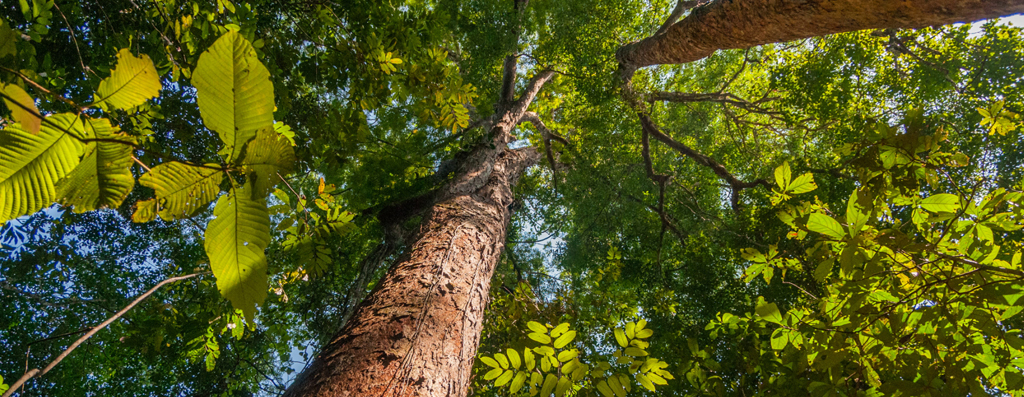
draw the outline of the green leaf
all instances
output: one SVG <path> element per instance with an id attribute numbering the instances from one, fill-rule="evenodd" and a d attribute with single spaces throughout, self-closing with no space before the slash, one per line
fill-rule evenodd
<path id="1" fill-rule="evenodd" d="M 774 350 L 781 350 L 785 348 L 789 341 L 788 336 L 786 332 L 783 328 L 778 328 L 772 333 L 771 338 L 771 345 Z"/>
<path id="2" fill-rule="evenodd" d="M 784 191 L 788 188 L 790 184 L 791 174 L 791 170 L 788 162 L 784 162 L 784 163 L 775 169 L 774 173 L 776 184 L 779 186 L 780 190 Z"/>
<path id="3" fill-rule="evenodd" d="M 501 375 L 504 371 L 504 370 L 500 368 L 496 368 L 489 371 L 484 375 L 484 379 L 489 381 L 494 379 Z"/>
<path id="4" fill-rule="evenodd" d="M 849 232 L 851 237 L 856 237 L 869 219 L 873 201 L 866 190 L 862 188 L 858 188 L 853 191 L 847 204 L 846 216 L 846 220 L 849 227 Z"/>
<path id="5" fill-rule="evenodd" d="M 549 397 L 558 382 L 558 378 L 553 374 L 546 374 L 541 390 L 540 396 L 545 397 Z"/>
<path id="6" fill-rule="evenodd" d="M 634 357 L 643 357 L 648 355 L 648 351 L 647 353 L 644 349 L 642 349 L 635 347 L 627 347 L 625 350 L 625 354 Z"/>
<path id="7" fill-rule="evenodd" d="M 527 372 L 517 372 L 514 377 L 510 384 L 510 391 L 513 395 L 522 388 L 527 377 Z"/>
<path id="8" fill-rule="evenodd" d="M 552 339 L 547 335 L 542 333 L 538 333 L 534 332 L 527 335 L 529 338 L 542 344 L 547 344 L 551 343 Z"/>
<path id="9" fill-rule="evenodd" d="M 254 199 L 251 185 L 247 184 L 241 189 L 233 189 L 230 193 L 219 198 L 214 209 L 214 219 L 209 222 L 205 236 L 205 248 L 221 294 L 233 303 L 234 307 L 243 311 L 248 319 L 252 320 L 256 310 L 256 306 L 263 303 L 267 292 L 266 258 L 264 251 L 270 241 L 269 214 L 265 204 L 262 200 Z"/>
<path id="10" fill-rule="evenodd" d="M 570 325 L 567 323 L 562 323 L 557 326 L 551 330 L 550 335 L 551 337 L 556 338 L 561 335 L 565 332 L 568 331 Z"/>
<path id="11" fill-rule="evenodd" d="M 277 133 L 271 128 L 263 128 L 258 131 L 255 138 L 246 145 L 245 156 L 240 165 L 248 172 L 257 194 L 261 197 L 266 197 L 281 180 L 281 176 L 293 173 L 296 160 L 293 148 L 286 138 Z"/>
<path id="12" fill-rule="evenodd" d="M 636 374 L 636 379 L 640 382 L 643 387 L 651 391 L 655 391 L 655 387 L 653 383 L 648 377 L 641 373 L 637 373 L 639 374 Z"/>
<path id="13" fill-rule="evenodd" d="M 161 218 L 168 221 L 191 217 L 204 206 L 217 197 L 220 192 L 220 184 L 224 174 L 216 168 L 217 164 L 208 164 L 205 168 L 172 161 L 152 167 L 150 171 L 140 177 L 138 183 L 151 188 L 155 191 L 159 206 L 159 214 Z"/>
<path id="14" fill-rule="evenodd" d="M 597 386 L 598 391 L 604 396 L 607 397 L 612 397 L 615 395 L 614 394 L 608 384 L 607 381 L 602 380 Z"/>
<path id="15" fill-rule="evenodd" d="M 782 316 L 776 304 L 766 302 L 763 297 L 758 297 L 757 305 L 755 311 L 758 316 L 766 321 L 782 325 Z"/>
<path id="16" fill-rule="evenodd" d="M 272 84 L 269 79 L 269 71 L 258 59 L 254 48 L 240 33 L 231 31 L 223 35 L 205 52 L 201 55 L 193 75 L 193 83 L 197 90 L 197 100 L 201 116 L 206 126 L 217 133 L 226 146 L 219 153 L 226 156 L 229 162 L 239 157 L 243 145 L 254 137 L 259 129 L 273 126 L 274 97 Z"/>
<path id="17" fill-rule="evenodd" d="M 536 358 L 532 350 L 525 347 L 523 356 L 527 371 L 532 371 L 536 366 Z"/>
<path id="18" fill-rule="evenodd" d="M 497 361 L 490 357 L 486 356 L 484 356 L 480 357 L 480 359 L 484 364 L 494 368 L 499 368 L 499 365 Z"/>
<path id="19" fill-rule="evenodd" d="M 834 263 L 834 259 L 830 259 L 820 263 L 816 268 L 813 274 L 815 280 L 819 282 L 823 282 L 827 276 L 831 274 L 833 267 Z"/>
<path id="20" fill-rule="evenodd" d="M 512 380 L 514 374 L 512 370 L 505 370 L 495 381 L 495 387 L 499 387 L 503 386 L 508 383 Z"/>
<path id="21" fill-rule="evenodd" d="M 830 216 L 819 213 L 811 213 L 807 225 L 809 230 L 823 234 L 837 240 L 841 240 L 845 234 L 842 226 Z"/>
<path id="22" fill-rule="evenodd" d="M 810 173 L 806 173 L 793 180 L 791 184 L 786 188 L 785 192 L 793 194 L 797 194 L 806 193 L 817 189 L 817 186 L 813 179 L 813 175 Z"/>
<path id="23" fill-rule="evenodd" d="M 920 206 L 924 209 L 933 212 L 942 213 L 940 212 L 953 213 L 959 210 L 960 207 L 959 202 L 959 197 L 956 195 L 943 193 L 941 194 L 932 195 L 920 201 Z"/>
<path id="24" fill-rule="evenodd" d="M 503 354 L 502 353 L 498 353 L 494 355 L 494 357 L 498 362 L 499 363 L 501 368 L 505 368 L 505 369 L 509 368 L 509 361 L 507 357 Z"/>
<path id="25" fill-rule="evenodd" d="M 513 369 L 518 369 L 521 367 L 522 362 L 517 350 L 509 348 L 507 351 L 507 356 Z"/>
<path id="26" fill-rule="evenodd" d="M 117 55 L 117 63 L 110 76 L 101 82 L 97 91 L 95 105 L 106 104 L 118 109 L 128 109 L 142 104 L 149 99 L 158 97 L 162 87 L 156 70 L 148 55 L 144 54 L 139 57 L 133 56 L 130 50 L 126 48 L 119 51 Z"/>
<path id="27" fill-rule="evenodd" d="M 578 351 L 574 350 L 566 350 L 568 351 L 563 351 L 558 354 L 557 357 L 558 361 L 562 362 L 566 362 L 575 358 L 578 356 Z"/>
<path id="28" fill-rule="evenodd" d="M 131 171 L 133 146 L 135 142 L 134 138 L 121 133 L 105 119 L 89 119 L 85 121 L 85 137 L 103 139 L 108 141 L 92 142 L 86 145 L 85 154 L 76 168 L 56 184 L 57 193 L 64 205 L 74 206 L 74 212 L 79 213 L 104 208 L 117 208 L 132 190 L 135 183 L 135 178 Z M 121 140 L 124 144 L 113 142 Z"/>
<path id="29" fill-rule="evenodd" d="M 576 331 L 568 331 L 556 339 L 553 344 L 553 347 L 557 349 L 561 349 L 573 340 L 577 334 Z"/>
<path id="30" fill-rule="evenodd" d="M 33 98 L 20 87 L 16 85 L 5 85 L 0 82 L 0 92 L 14 100 L 12 101 L 4 97 L 4 102 L 11 113 L 13 121 L 20 124 L 23 129 L 33 134 L 38 134 L 42 119 L 39 117 L 41 114 L 35 104 Z"/>
<path id="31" fill-rule="evenodd" d="M 148 200 L 137 201 L 135 205 L 135 210 L 132 216 L 132 221 L 136 223 L 142 223 L 149 222 L 155 219 L 157 212 L 157 199 L 150 199 Z"/>
<path id="32" fill-rule="evenodd" d="M 529 321 L 527 324 L 528 328 L 537 333 L 539 333 L 546 334 L 548 330 L 544 325 L 538 322 L 533 321 Z"/>
<path id="33" fill-rule="evenodd" d="M 643 329 L 636 332 L 636 337 L 642 339 L 648 338 L 649 337 L 653 335 L 653 330 L 649 329 Z"/>
<path id="34" fill-rule="evenodd" d="M 629 322 L 625 325 L 624 329 L 625 331 L 625 335 L 630 339 L 636 338 L 635 337 L 635 323 Z"/>
<path id="35" fill-rule="evenodd" d="M 615 328 L 613 332 L 615 338 L 617 342 L 621 347 L 625 347 L 628 345 L 628 341 L 622 328 Z"/>
<path id="36" fill-rule="evenodd" d="M 58 198 L 55 185 L 78 165 L 83 151 L 83 145 L 64 132 L 69 131 L 78 135 L 83 134 L 83 126 L 76 116 L 69 114 L 61 114 L 48 117 L 41 127 L 37 135 L 23 129 L 20 124 L 10 124 L 0 132 L 0 224 L 20 216 L 33 213 L 51 204 Z"/>
<path id="37" fill-rule="evenodd" d="M 555 396 L 560 397 L 565 395 L 572 383 L 568 378 L 563 376 L 558 379 L 557 384 L 555 390 Z"/>

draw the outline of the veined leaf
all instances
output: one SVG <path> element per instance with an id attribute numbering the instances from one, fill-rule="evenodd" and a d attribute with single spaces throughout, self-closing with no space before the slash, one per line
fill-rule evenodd
<path id="1" fill-rule="evenodd" d="M 517 372 L 514 378 L 511 382 L 509 388 L 510 386 L 510 393 L 514 394 L 520 390 L 523 386 L 528 376 L 526 372 Z"/>
<path id="2" fill-rule="evenodd" d="M 941 212 L 952 213 L 959 210 L 959 197 L 955 195 L 946 193 L 932 195 L 920 201 L 920 206 L 926 210 L 933 212 Z"/>
<path id="3" fill-rule="evenodd" d="M 136 208 L 132 216 L 132 221 L 136 223 L 145 223 L 154 220 L 156 216 L 157 206 L 156 199 L 145 200 L 136 202 L 135 207 Z"/>
<path id="4" fill-rule="evenodd" d="M 4 102 L 10 111 L 14 122 L 20 123 L 23 129 L 33 134 L 37 134 L 39 131 L 41 120 L 39 116 L 41 114 L 36 106 L 34 101 L 29 94 L 25 92 L 22 88 L 16 85 L 4 85 L 0 82 L 0 91 L 15 101 L 4 98 Z"/>
<path id="5" fill-rule="evenodd" d="M 785 191 L 792 194 L 799 194 L 809 192 L 817 189 L 817 186 L 813 179 L 813 174 L 809 173 L 806 173 L 801 175 L 792 181 Z"/>
<path id="6" fill-rule="evenodd" d="M 85 154 L 76 168 L 56 184 L 57 192 L 63 203 L 74 207 L 74 212 L 80 213 L 101 208 L 117 208 L 135 185 L 135 179 L 130 169 L 132 162 L 132 150 L 135 138 L 122 134 L 105 119 L 89 119 L 84 122 L 85 132 L 83 137 L 124 141 L 124 144 L 108 141 L 91 142 L 86 145 Z"/>
<path id="7" fill-rule="evenodd" d="M 788 188 L 790 184 L 791 174 L 791 170 L 788 162 L 784 162 L 784 163 L 775 169 L 774 174 L 776 183 L 779 187 L 779 191 L 784 191 Z"/>
<path id="8" fill-rule="evenodd" d="M 557 384 L 558 378 L 554 375 L 550 373 L 546 375 L 542 386 L 540 395 L 544 397 L 549 397 L 552 392 Z"/>
<path id="9" fill-rule="evenodd" d="M 617 342 L 621 347 L 625 347 L 628 345 L 628 341 L 622 328 L 615 328 L 613 332 L 615 338 Z"/>
<path id="10" fill-rule="evenodd" d="M 507 351 L 507 356 L 513 369 L 518 369 L 521 367 L 522 362 L 517 350 L 509 348 Z"/>
<path id="11" fill-rule="evenodd" d="M 513 377 L 514 373 L 512 370 L 505 370 L 495 381 L 495 387 L 499 387 L 503 386 L 511 381 Z"/>
<path id="12" fill-rule="evenodd" d="M 223 173 L 216 169 L 198 167 L 172 161 L 155 166 L 148 172 L 139 178 L 139 183 L 155 190 L 159 206 L 159 214 L 161 218 L 168 221 L 190 217 L 199 209 L 217 197 L 220 191 L 219 186 L 223 177 Z"/>
<path id="13" fill-rule="evenodd" d="M 532 330 L 533 332 L 542 333 L 547 333 L 548 331 L 546 327 L 542 324 L 538 322 L 533 321 L 529 321 L 527 324 L 528 328 Z"/>
<path id="14" fill-rule="evenodd" d="M 245 156 L 240 165 L 248 172 L 252 181 L 256 194 L 264 198 L 270 193 L 280 180 L 279 174 L 283 176 L 293 172 L 296 159 L 292 146 L 286 139 L 271 128 L 262 128 L 256 133 L 256 137 L 246 145 Z"/>
<path id="15" fill-rule="evenodd" d="M 248 319 L 252 319 L 258 305 L 264 301 L 267 291 L 266 259 L 264 251 L 270 241 L 269 213 L 263 200 L 254 199 L 251 186 L 247 184 L 241 189 L 233 189 L 230 193 L 219 198 L 214 210 L 214 219 L 209 222 L 205 236 L 205 248 L 221 294 L 230 301 L 234 307 L 243 311 Z"/>
<path id="16" fill-rule="evenodd" d="M 260 62 L 252 45 L 239 32 L 231 31 L 222 36 L 205 52 L 201 55 L 193 75 L 193 83 L 197 90 L 197 101 L 203 121 L 208 128 L 218 133 L 225 146 L 219 153 L 226 156 L 229 162 L 239 157 L 243 145 L 254 137 L 259 129 L 273 127 L 274 95 L 267 68 Z"/>
<path id="17" fill-rule="evenodd" d="M 838 240 L 842 239 L 845 233 L 841 225 L 830 216 L 818 213 L 811 213 L 807 225 L 809 230 L 820 233 Z"/>
<path id="18" fill-rule="evenodd" d="M 118 109 L 127 109 L 140 105 L 149 99 L 157 97 L 162 87 L 156 70 L 148 55 L 142 54 L 138 58 L 132 55 L 130 50 L 126 48 L 119 51 L 117 55 L 118 61 L 110 76 L 100 83 L 96 96 L 96 104 L 106 103 Z"/>
<path id="19" fill-rule="evenodd" d="M 576 331 L 568 331 L 557 338 L 553 343 L 553 347 L 557 349 L 561 349 L 562 348 L 573 340 L 577 334 Z"/>
<path id="20" fill-rule="evenodd" d="M 493 358 L 486 356 L 479 357 L 483 363 L 493 368 L 498 368 L 499 364 Z"/>
<path id="21" fill-rule="evenodd" d="M 0 224 L 19 216 L 33 213 L 53 203 L 58 198 L 55 184 L 74 169 L 79 163 L 83 149 L 83 145 L 64 131 L 69 131 L 78 135 L 83 133 L 82 122 L 73 114 L 60 114 L 48 117 L 41 127 L 38 134 L 33 134 L 15 123 L 0 131 Z"/>

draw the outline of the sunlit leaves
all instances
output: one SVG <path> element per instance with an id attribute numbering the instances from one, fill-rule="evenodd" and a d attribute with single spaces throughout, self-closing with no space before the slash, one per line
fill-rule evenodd
<path id="1" fill-rule="evenodd" d="M 823 234 L 834 239 L 842 239 L 845 234 L 844 230 L 841 224 L 831 217 L 825 214 L 817 213 L 812 213 L 807 224 L 807 228 L 812 231 Z"/>
<path id="2" fill-rule="evenodd" d="M 1018 124 L 1012 120 L 1019 115 L 1004 108 L 1004 101 L 1000 100 L 992 103 L 988 108 L 978 108 L 977 110 L 982 116 L 981 127 L 988 126 L 990 136 L 995 134 L 1004 135 L 1017 128 Z"/>
<path id="3" fill-rule="evenodd" d="M 147 55 L 142 53 L 140 57 L 134 56 L 128 48 L 119 51 L 117 55 L 117 63 L 110 76 L 101 82 L 96 94 L 95 104 L 105 104 L 118 109 L 128 109 L 142 104 L 147 100 L 158 96 L 161 88 L 159 77 L 153 63 Z"/>
<path id="4" fill-rule="evenodd" d="M 787 161 L 775 169 L 774 174 L 778 189 L 773 189 L 772 203 L 777 204 L 788 199 L 793 195 L 805 193 L 815 190 L 817 186 L 811 173 L 804 173 L 793 180 L 791 169 Z"/>
<path id="5" fill-rule="evenodd" d="M 296 159 L 292 147 L 286 138 L 276 132 L 271 128 L 261 128 L 257 133 L 255 138 L 246 145 L 244 158 L 240 165 L 248 172 L 256 193 L 264 198 L 273 190 L 274 186 L 281 182 L 282 177 L 293 172 Z"/>
<path id="6" fill-rule="evenodd" d="M 83 134 L 83 124 L 76 116 L 69 114 L 60 114 L 47 117 L 37 135 L 25 130 L 18 124 L 13 124 L 0 131 L 0 224 L 19 216 L 33 213 L 51 204 L 58 198 L 56 186 L 57 182 L 73 170 L 79 163 L 83 145 L 66 133 Z"/>
<path id="7" fill-rule="evenodd" d="M 244 144 L 256 136 L 257 131 L 266 127 L 273 127 L 274 95 L 267 68 L 260 62 L 252 45 L 238 32 L 231 31 L 223 35 L 205 52 L 201 55 L 193 75 L 193 83 L 197 90 L 199 110 L 206 126 L 217 133 L 226 146 L 219 152 L 230 160 L 238 158 Z"/>
<path id="8" fill-rule="evenodd" d="M 264 201 L 256 198 L 249 184 L 240 189 L 233 189 L 230 193 L 219 198 L 213 212 L 214 219 L 209 222 L 205 236 L 205 248 L 221 294 L 231 302 L 235 308 L 242 310 L 247 318 L 252 319 L 256 310 L 256 306 L 263 303 L 267 292 L 266 258 L 264 252 L 270 240 L 269 215 Z"/>
<path id="9" fill-rule="evenodd" d="M 139 183 L 154 190 L 158 201 L 158 212 L 161 218 L 167 221 L 191 217 L 216 197 L 220 191 L 220 186 L 224 173 L 214 164 L 209 164 L 204 167 L 195 166 L 178 162 L 168 162 L 152 167 L 150 171 L 139 178 Z"/>
<path id="10" fill-rule="evenodd" d="M 74 206 L 74 211 L 79 213 L 104 208 L 117 208 L 134 187 L 135 179 L 130 168 L 133 162 L 131 153 L 136 140 L 120 132 L 105 119 L 85 119 L 83 136 L 88 139 L 97 139 L 97 141 L 88 143 L 85 148 L 85 153 L 78 166 L 57 184 L 58 195 L 64 205 Z"/>
<path id="11" fill-rule="evenodd" d="M 38 133 L 41 122 L 41 114 L 35 104 L 34 99 L 20 87 L 12 84 L 6 85 L 0 83 L 0 90 L 4 95 L 4 102 L 11 114 L 13 121 L 20 124 L 23 129 L 33 134 Z"/>

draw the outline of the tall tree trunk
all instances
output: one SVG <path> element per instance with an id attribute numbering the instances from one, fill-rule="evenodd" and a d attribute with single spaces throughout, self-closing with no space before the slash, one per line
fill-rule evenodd
<path id="1" fill-rule="evenodd" d="M 407 250 L 389 270 L 375 289 L 358 307 L 353 315 L 285 394 L 289 396 L 462 396 L 466 393 L 479 341 L 491 278 L 503 248 L 513 198 L 512 187 L 527 167 L 539 162 L 541 154 L 533 148 L 513 150 L 507 148 L 511 132 L 542 85 L 553 75 L 543 71 L 529 83 L 526 93 L 515 103 L 507 103 L 485 124 L 490 124 L 491 141 L 477 147 L 464 159 L 456 178 L 440 189 L 433 204 L 426 212 L 418 230 L 407 241 Z"/>
<path id="2" fill-rule="evenodd" d="M 652 36 L 624 46 L 618 50 L 617 57 L 626 76 L 637 68 L 660 64 L 683 64 L 701 59 L 720 49 L 740 49 L 770 43 L 787 41 L 865 29 L 900 28 L 918 28 L 986 19 L 1024 12 L 1024 1 L 1018 0 L 714 0 L 694 9 L 687 17 Z"/>

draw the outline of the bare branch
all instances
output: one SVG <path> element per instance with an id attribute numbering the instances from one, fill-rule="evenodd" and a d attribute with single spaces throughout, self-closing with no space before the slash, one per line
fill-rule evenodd
<path id="1" fill-rule="evenodd" d="M 528 83 L 522 95 L 515 101 L 510 110 L 512 116 L 514 120 L 521 119 L 526 110 L 546 83 L 556 74 L 552 69 L 544 69 L 535 75 Z"/>
<path id="2" fill-rule="evenodd" d="M 771 185 L 764 179 L 758 179 L 753 181 L 747 182 L 742 181 L 733 175 L 721 164 L 712 158 L 700 153 L 662 133 L 649 117 L 645 114 L 639 113 L 640 122 L 645 134 L 649 134 L 658 140 L 666 144 L 680 153 L 692 159 L 699 164 L 709 168 L 722 179 L 726 181 L 732 190 L 731 201 L 733 209 L 738 209 L 739 201 L 739 192 L 744 189 L 751 188 L 762 185 L 770 189 Z"/>
<path id="3" fill-rule="evenodd" d="M 73 343 L 52 361 L 41 371 L 37 368 L 26 372 L 20 379 L 10 386 L 9 390 L 2 395 L 2 397 L 9 397 L 15 393 L 24 383 L 33 377 L 38 376 L 43 376 L 51 370 L 80 345 L 96 333 L 121 317 L 131 309 L 154 293 L 164 285 L 202 275 L 208 274 L 211 272 L 202 272 L 188 275 L 168 278 L 162 281 L 138 297 L 128 305 L 100 324 L 92 329 Z"/>

